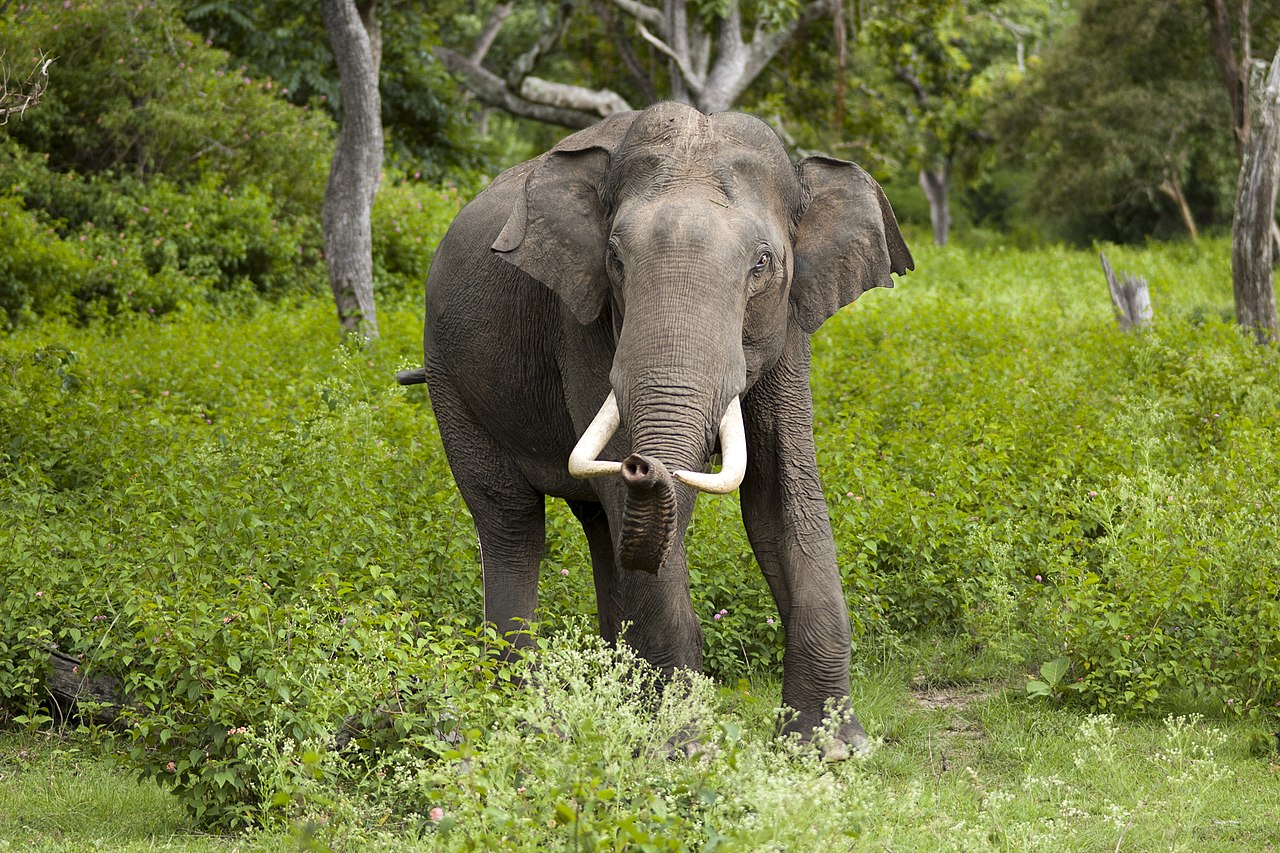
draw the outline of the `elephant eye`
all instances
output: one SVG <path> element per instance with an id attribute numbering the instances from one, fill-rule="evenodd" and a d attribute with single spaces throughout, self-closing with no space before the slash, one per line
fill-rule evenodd
<path id="1" fill-rule="evenodd" d="M 752 273 L 756 275 L 762 274 L 770 264 L 772 259 L 771 254 L 766 251 L 762 251 L 759 255 L 755 264 L 752 269 Z"/>

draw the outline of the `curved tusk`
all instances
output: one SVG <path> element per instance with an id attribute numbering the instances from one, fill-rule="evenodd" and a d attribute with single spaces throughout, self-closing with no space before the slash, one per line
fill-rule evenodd
<path id="1" fill-rule="evenodd" d="M 568 462 L 568 470 L 571 476 L 582 479 L 618 474 L 623 466 L 621 462 L 601 461 L 597 459 L 616 431 L 620 422 L 620 416 L 614 393 L 611 390 L 596 416 L 581 437 L 570 455 Z"/>
<path id="2" fill-rule="evenodd" d="M 735 396 L 728 406 L 719 426 L 719 433 L 722 456 L 721 470 L 714 474 L 686 471 L 677 471 L 672 474 L 677 480 L 696 490 L 714 494 L 727 494 L 737 489 L 745 476 L 747 460 L 745 433 L 739 397 Z"/>

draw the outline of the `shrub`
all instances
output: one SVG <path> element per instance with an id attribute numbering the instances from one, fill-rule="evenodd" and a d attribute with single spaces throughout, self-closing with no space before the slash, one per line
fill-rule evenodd
<path id="1" fill-rule="evenodd" d="M 78 0 L 72 3 L 24 3 L 0 25 L 8 62 L 25 64 L 44 54 L 57 59 L 50 69 L 50 84 L 40 106 L 6 127 L 7 135 L 29 150 L 47 154 L 49 168 L 57 173 L 106 174 L 145 179 L 160 173 L 179 185 L 195 181 L 208 172 L 223 174 L 231 187 L 274 179 L 273 193 L 285 213 L 296 216 L 315 210 L 322 195 L 332 135 L 332 123 L 320 113 L 294 107 L 282 99 L 272 80 L 254 80 L 229 65 L 226 53 L 212 48 L 183 25 L 171 2 L 132 3 L 121 0 Z"/>
<path id="2" fill-rule="evenodd" d="M 129 311 L 160 314 L 210 298 L 215 304 L 243 303 L 245 295 L 274 297 L 315 287 L 321 280 L 319 210 L 331 148 L 332 126 L 326 118 L 282 101 L 273 83 L 227 72 L 225 53 L 211 49 L 182 26 L 170 3 L 88 2 L 20 5 L 13 20 L 0 23 L 9 61 L 24 61 L 43 52 L 55 57 L 50 88 L 39 107 L 8 126 L 0 150 L 0 195 L 6 220 L 14 222 L 18 238 L 0 248 L 0 267 L 11 271 L 0 297 L 7 328 L 46 313 L 68 313 L 82 321 Z"/>
<path id="3" fill-rule="evenodd" d="M 355 821 L 393 819 L 445 840 L 432 807 L 475 817 L 447 842 L 459 847 L 558 816 L 557 804 L 571 808 L 584 834 L 632 817 L 637 840 L 672 831 L 707 832 L 717 808 L 740 808 L 729 786 L 709 786 L 715 802 L 699 804 L 694 778 L 657 760 L 617 778 L 608 750 L 642 742 L 601 736 L 576 777 L 535 800 L 502 787 L 501 814 L 482 814 L 482 794 L 527 773 L 560 773 L 573 759 L 516 722 L 562 694 L 511 696 L 498 664 L 477 650 L 498 643 L 478 628 L 483 612 L 474 530 L 450 478 L 423 389 L 393 386 L 394 369 L 419 360 L 420 309 L 383 311 L 383 340 L 369 352 L 342 351 L 327 299 L 305 299 L 227 319 L 181 314 L 81 328 L 47 320 L 0 337 L 0 630 L 0 709 L 30 726 L 43 714 L 36 686 L 52 643 L 90 672 L 121 676 L 130 690 L 130 759 L 142 772 L 170 782 L 206 820 L 230 825 L 356 810 Z M 1273 722 L 1280 697 L 1280 614 L 1271 556 L 1280 538 L 1273 493 L 1280 476 L 1276 355 L 1217 318 L 1226 302 L 1226 243 L 1210 243 L 1203 259 L 1155 247 L 1116 262 L 1150 271 L 1158 324 L 1144 335 L 1118 333 L 1091 253 L 922 250 L 919 274 L 893 293 L 871 292 L 815 336 L 813 377 L 818 454 L 855 630 L 856 667 L 926 648 L 921 674 L 932 681 L 1031 673 L 1034 695 L 1134 713 L 1162 713 L 1186 705 Z M 687 540 L 694 607 L 704 624 L 706 669 L 717 678 L 774 683 L 783 640 L 768 589 L 750 556 L 734 498 L 702 499 Z M 541 591 L 540 632 L 554 646 L 594 609 L 588 558 L 577 521 L 553 500 Z M 387 197 L 433 227 L 425 188 Z M 33 215 L 10 204 L 5 209 L 33 241 Z M 349 719 L 365 734 L 341 749 L 337 737 Z M 401 750 L 431 753 L 428 766 L 413 763 Z"/>

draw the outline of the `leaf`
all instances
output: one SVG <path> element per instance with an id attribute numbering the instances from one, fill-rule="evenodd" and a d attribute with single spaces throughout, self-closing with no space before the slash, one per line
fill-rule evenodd
<path id="1" fill-rule="evenodd" d="M 239 673 L 241 669 L 241 661 L 237 654 L 232 654 L 227 659 L 227 665 L 234 672 Z"/>
<path id="2" fill-rule="evenodd" d="M 1051 686 L 1055 686 L 1060 683 L 1062 679 L 1066 674 L 1070 666 L 1070 659 L 1066 657 L 1060 657 L 1041 665 L 1040 672 L 1047 683 Z"/>

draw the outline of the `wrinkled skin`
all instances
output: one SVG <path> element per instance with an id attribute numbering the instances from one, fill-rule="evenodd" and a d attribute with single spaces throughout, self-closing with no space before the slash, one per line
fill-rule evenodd
<path id="1" fill-rule="evenodd" d="M 890 207 L 876 182 L 854 164 L 815 156 L 793 166 L 774 132 L 755 118 L 732 112 L 706 116 L 684 105 L 665 102 L 642 112 L 620 114 L 564 140 L 546 155 L 504 172 L 460 213 L 436 253 L 427 284 L 424 371 L 449 463 L 479 531 L 486 618 L 505 632 L 535 619 L 538 570 L 544 543 L 544 494 L 564 498 L 585 529 L 591 552 L 601 632 L 613 642 L 626 622 L 625 641 L 661 669 L 701 669 L 701 631 L 690 601 L 684 539 L 697 493 L 672 477 L 674 471 L 705 471 L 717 446 L 717 425 L 733 397 L 741 397 L 748 465 L 741 487 L 743 518 L 754 553 L 774 595 L 786 633 L 783 702 L 795 712 L 783 727 L 808 739 L 831 707 L 846 708 L 850 685 L 850 625 L 813 448 L 808 335 L 840 307 L 913 266 Z M 587 480 L 570 477 L 565 461 L 612 389 L 622 422 L 600 458 L 624 462 L 616 475 Z M 850 713 L 837 732 L 834 757 L 866 744 L 861 727 Z"/>

